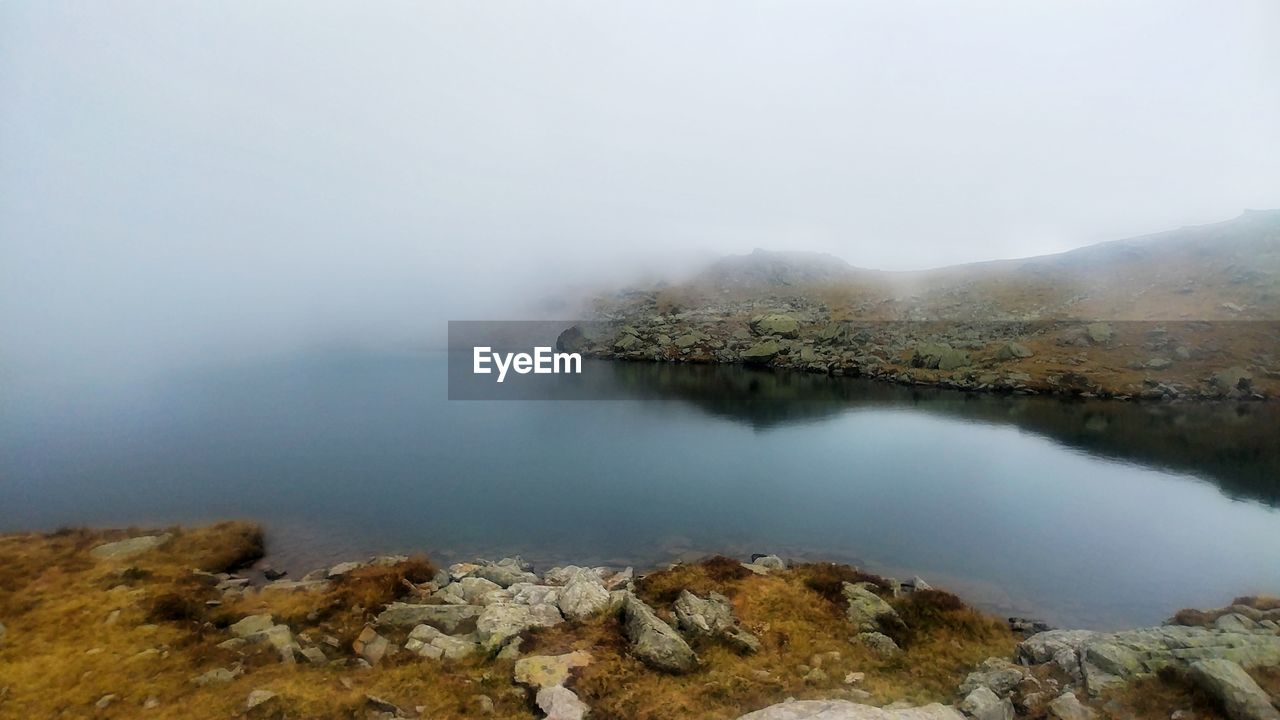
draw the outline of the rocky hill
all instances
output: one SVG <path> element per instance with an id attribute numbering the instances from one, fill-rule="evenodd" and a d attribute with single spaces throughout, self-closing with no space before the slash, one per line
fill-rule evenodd
<path id="1" fill-rule="evenodd" d="M 629 291 L 597 300 L 595 321 L 566 334 L 561 344 L 599 356 L 640 360 L 749 363 L 824 373 L 866 375 L 907 383 L 1026 393 L 1060 393 L 1129 398 L 1219 397 L 1260 400 L 1280 396 L 1280 211 L 1248 211 L 1233 220 L 1100 244 L 1057 255 L 965 265 L 918 272 L 889 272 L 859 269 L 827 254 L 755 252 L 718 261 L 685 283 Z"/>

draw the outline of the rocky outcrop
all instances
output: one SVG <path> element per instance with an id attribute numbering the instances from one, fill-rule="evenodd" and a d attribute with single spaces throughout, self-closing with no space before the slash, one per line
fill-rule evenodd
<path id="1" fill-rule="evenodd" d="M 91 557 L 102 560 L 124 560 L 132 558 L 160 547 L 166 544 L 172 539 L 172 535 L 168 533 L 158 535 L 146 536 L 140 536 L 114 542 L 107 543 L 94 547 L 90 552 Z"/>
<path id="2" fill-rule="evenodd" d="M 670 626 L 657 617 L 651 608 L 633 594 L 628 593 L 622 606 L 625 633 L 629 641 L 631 654 L 645 664 L 655 669 L 676 674 L 690 672 L 698 666 L 698 658 L 685 640 Z"/>

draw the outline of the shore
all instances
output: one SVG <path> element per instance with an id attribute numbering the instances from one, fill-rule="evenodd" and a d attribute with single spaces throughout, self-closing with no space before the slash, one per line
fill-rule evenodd
<path id="1" fill-rule="evenodd" d="M 901 384 L 997 393 L 1154 401 L 1195 400 L 1266 401 L 1280 399 L 1280 324 L 1264 321 L 1149 321 L 1093 322 L 1073 320 L 1006 322 L 883 321 L 843 318 L 817 305 L 785 303 L 782 310 L 732 307 L 662 313 L 653 300 L 641 310 L 630 308 L 613 320 L 584 323 L 567 328 L 557 339 L 557 348 L 599 358 L 640 361 L 739 364 L 832 375 L 865 377 Z"/>
<path id="2" fill-rule="evenodd" d="M 712 557 L 639 575 L 629 568 L 583 567 L 533 568 L 516 556 L 436 567 L 426 556 L 384 556 L 351 560 L 291 578 L 268 567 L 261 528 L 233 521 L 202 528 L 77 530 L 0 536 L 0 718 L 88 717 L 557 718 L 982 718 L 1265 718 L 1280 687 L 1280 600 L 1240 597 L 1221 610 L 1179 610 L 1164 626 L 1109 633 L 1049 629 L 1029 621 L 990 617 L 919 577 L 903 583 L 839 564 L 790 562 L 777 556 Z"/>

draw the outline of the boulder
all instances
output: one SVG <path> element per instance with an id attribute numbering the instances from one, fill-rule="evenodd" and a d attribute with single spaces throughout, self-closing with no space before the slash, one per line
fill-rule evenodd
<path id="1" fill-rule="evenodd" d="M 1029 358 L 1034 355 L 1033 351 L 1024 345 L 1016 342 L 1010 342 L 1001 346 L 997 351 L 995 356 L 997 360 L 1004 361 Z"/>
<path id="2" fill-rule="evenodd" d="M 590 664 L 593 656 L 582 650 L 559 655 L 528 656 L 517 661 L 514 670 L 514 678 L 517 683 L 535 688 L 551 687 L 566 684 L 573 670 Z"/>
<path id="3" fill-rule="evenodd" d="M 799 334 L 799 321 L 790 315 L 779 313 L 770 313 L 752 317 L 749 326 L 752 333 L 759 336 L 777 336 L 787 338 L 796 338 Z"/>
<path id="4" fill-rule="evenodd" d="M 245 617 L 228 627 L 228 631 L 234 636 L 238 638 L 247 638 L 252 635 L 264 632 L 275 625 L 273 616 L 269 614 L 258 614 Z"/>
<path id="5" fill-rule="evenodd" d="M 586 349 L 588 344 L 587 339 L 581 327 L 577 325 L 575 325 L 561 332 L 556 341 L 555 345 L 557 352 L 579 353 Z"/>
<path id="6" fill-rule="evenodd" d="M 1110 324 L 1103 322 L 1097 322 L 1088 324 L 1085 329 L 1086 335 L 1089 341 L 1094 344 L 1107 344 L 1114 338 L 1114 330 Z"/>
<path id="7" fill-rule="evenodd" d="M 650 667 L 666 672 L 679 674 L 691 671 L 698 666 L 698 658 L 682 637 L 670 626 L 664 622 L 642 601 L 629 592 L 623 602 L 624 631 L 629 641 L 631 654 Z"/>
<path id="8" fill-rule="evenodd" d="M 861 632 L 854 637 L 855 641 L 868 647 L 874 652 L 882 657 L 891 657 L 900 653 L 901 649 L 893 639 L 879 632 Z"/>
<path id="9" fill-rule="evenodd" d="M 535 574 L 523 570 L 518 563 L 501 563 L 482 566 L 473 571 L 472 576 L 482 578 L 496 584 L 502 588 L 506 588 L 518 583 L 535 583 L 539 581 Z"/>
<path id="10" fill-rule="evenodd" d="M 538 707 L 545 715 L 546 720 L 583 720 L 591 709 L 577 697 L 573 692 L 562 686 L 554 686 L 540 689 L 534 699 Z"/>
<path id="11" fill-rule="evenodd" d="M 870 590 L 865 583 L 853 584 L 847 582 L 842 584 L 842 594 L 847 601 L 846 618 L 861 632 L 882 632 L 886 630 L 904 628 L 903 622 L 894 609 L 883 599 Z"/>
<path id="12" fill-rule="evenodd" d="M 589 570 L 582 570 L 574 575 L 557 594 L 557 604 L 564 617 L 573 620 L 581 620 L 594 615 L 606 609 L 609 603 L 609 593 L 598 574 Z"/>
<path id="13" fill-rule="evenodd" d="M 975 670 L 969 673 L 959 688 L 961 693 L 969 693 L 980 688 L 985 688 L 993 692 L 997 697 L 1006 697 L 1019 685 L 1027 674 L 1025 669 L 1002 658 L 993 657 L 986 660 Z"/>
<path id="14" fill-rule="evenodd" d="M 379 626 L 402 627 L 410 627 L 422 624 L 430 625 L 450 635 L 467 632 L 475 627 L 476 622 L 482 611 L 481 607 L 469 605 L 425 605 L 401 603 L 397 602 L 389 604 L 386 609 L 378 615 L 375 622 Z"/>
<path id="15" fill-rule="evenodd" d="M 405 649 L 422 657 L 433 659 L 445 658 L 455 660 L 468 657 L 478 652 L 481 648 L 474 636 L 449 636 L 434 628 L 425 624 L 415 627 L 410 633 L 405 643 Z"/>
<path id="16" fill-rule="evenodd" d="M 99 545 L 90 550 L 91 558 L 107 560 L 125 560 L 142 554 L 164 545 L 172 539 L 172 535 L 168 533 L 158 535 L 141 536 Z"/>
<path id="17" fill-rule="evenodd" d="M 1221 659 L 1199 660 L 1191 664 L 1191 674 L 1194 681 L 1221 704 L 1230 720 L 1280 720 L 1280 713 L 1272 703 L 1269 696 L 1237 663 Z"/>
<path id="18" fill-rule="evenodd" d="M 732 606 L 727 597 L 715 592 L 710 593 L 708 599 L 702 599 L 687 590 L 683 590 L 675 602 L 674 607 L 679 627 L 686 632 L 701 637 L 722 639 L 739 653 L 754 653 L 760 649 L 760 641 L 756 636 L 742 628 L 734 614 Z"/>
<path id="19" fill-rule="evenodd" d="M 246 712 L 253 711 L 258 708 L 265 706 L 273 701 L 278 697 L 276 693 L 265 689 L 258 689 L 249 693 L 245 706 Z"/>
<path id="20" fill-rule="evenodd" d="M 985 687 L 978 687 L 969 693 L 959 705 L 961 710 L 976 720 L 1014 720 L 1014 708 L 1010 699 L 998 697 L 992 690 Z"/>
<path id="21" fill-rule="evenodd" d="M 371 665 L 378 665 L 391 647 L 387 638 L 379 634 L 370 626 L 366 626 L 353 642 L 353 651 Z"/>
<path id="22" fill-rule="evenodd" d="M 193 678 L 192 682 L 197 685 L 202 686 L 228 683 L 232 681 L 243 673 L 243 668 L 238 665 L 229 668 L 215 668 Z"/>
<path id="23" fill-rule="evenodd" d="M 954 708 L 940 704 L 892 709 L 860 704 L 844 700 L 806 700 L 783 702 L 739 717 L 738 720 L 964 720 L 964 716 Z"/>
<path id="24" fill-rule="evenodd" d="M 550 627 L 563 622 L 563 617 L 557 607 L 549 604 L 535 605 L 521 605 L 513 603 L 495 603 L 485 607 L 476 622 L 476 634 L 485 651 L 496 652 L 512 638 L 528 629 L 536 627 Z"/>
<path id="25" fill-rule="evenodd" d="M 1232 397 L 1252 392 L 1252 374 L 1240 367 L 1233 367 L 1215 372 L 1210 378 L 1210 383 L 1220 396 Z"/>
<path id="26" fill-rule="evenodd" d="M 779 354 L 782 348 L 780 344 L 774 340 L 767 340 L 758 343 L 741 352 L 740 356 L 743 362 L 750 364 L 763 364 L 767 363 Z"/>
<path id="27" fill-rule="evenodd" d="M 951 347 L 948 343 L 933 343 L 919 346 L 915 351 L 910 363 L 912 367 L 948 371 L 972 365 L 968 352 Z"/>
<path id="28" fill-rule="evenodd" d="M 439 593 L 441 597 L 451 604 L 486 604 L 480 601 L 488 593 L 502 590 L 500 585 L 482 577 L 468 576 L 450 584 Z"/>
<path id="29" fill-rule="evenodd" d="M 1047 707 L 1048 716 L 1056 720 L 1092 720 L 1096 715 L 1095 711 L 1083 705 L 1073 693 L 1065 692 L 1050 702 Z"/>

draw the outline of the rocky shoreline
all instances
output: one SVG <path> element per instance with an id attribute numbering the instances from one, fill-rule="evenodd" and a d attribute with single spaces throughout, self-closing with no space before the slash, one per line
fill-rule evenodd
<path id="1" fill-rule="evenodd" d="M 655 300 L 633 300 L 625 311 L 615 311 L 608 319 L 576 324 L 564 330 L 556 340 L 557 350 L 613 360 L 739 364 L 839 376 L 864 377 L 901 384 L 1020 395 L 1050 395 L 1153 401 L 1196 400 L 1262 401 L 1280 399 L 1280 325 L 1266 322 L 1101 322 L 1093 321 L 959 322 L 837 320 L 827 308 L 806 303 L 744 303 L 670 313 L 658 312 Z"/>
<path id="2" fill-rule="evenodd" d="M 28 664 L 38 667 L 64 636 L 37 621 L 65 598 L 41 582 L 0 599 L 0 717 L 42 717 L 38 707 L 103 717 L 202 717 L 216 707 L 242 717 L 342 717 L 395 718 L 484 717 L 585 718 L 710 717 L 756 720 L 1093 718 L 1098 717 L 1224 717 L 1233 720 L 1276 720 L 1272 694 L 1280 690 L 1280 600 L 1244 597 L 1217 611 L 1181 611 L 1162 626 L 1114 632 L 1050 629 L 1030 621 L 989 619 L 917 577 L 904 583 L 841 565 L 790 562 L 768 554 L 741 560 L 717 557 L 639 575 L 630 568 L 560 566 L 539 572 L 517 557 L 461 563 L 438 570 L 422 557 L 382 556 L 320 568 L 295 580 L 268 568 L 235 571 L 254 556 L 251 532 L 222 525 L 194 531 L 5 537 L 0 553 L 45 542 L 63 585 L 74 585 L 75 621 L 90 623 L 76 661 L 93 664 L 105 653 L 131 668 L 79 710 L 62 671 L 18 677 Z M 220 554 L 213 567 L 199 555 L 228 534 L 250 548 Z M 1156 686 L 1180 705 L 1152 714 L 1141 698 Z M 95 665 L 80 675 L 86 688 L 112 666 Z"/>

